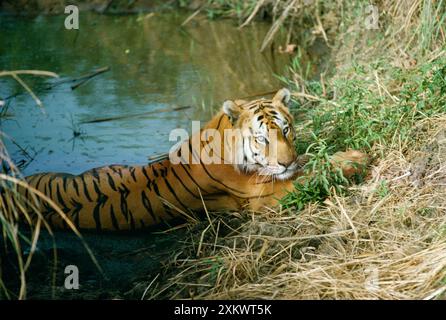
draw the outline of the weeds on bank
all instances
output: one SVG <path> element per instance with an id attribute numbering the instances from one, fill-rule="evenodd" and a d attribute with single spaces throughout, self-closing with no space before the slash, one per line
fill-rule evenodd
<path id="1" fill-rule="evenodd" d="M 438 59 L 412 71 L 403 73 L 399 68 L 391 68 L 385 71 L 391 74 L 393 83 L 401 84 L 397 96 L 388 92 L 377 92 L 378 85 L 374 79 L 368 79 L 367 75 L 376 73 L 374 66 L 354 65 L 348 76 L 334 81 L 332 89 L 328 96 L 338 95 L 336 101 L 328 100 L 320 96 L 320 85 L 313 83 L 306 87 L 308 95 L 320 98 L 317 104 L 305 111 L 305 117 L 309 120 L 304 127 L 297 125 L 297 132 L 307 132 L 301 135 L 300 147 L 307 145 L 307 152 L 310 156 L 309 162 L 306 166 L 307 173 L 313 172 L 312 178 L 302 183 L 297 182 L 295 191 L 289 194 L 282 200 L 282 204 L 286 207 L 294 206 L 300 210 L 309 202 L 320 202 L 331 194 L 330 190 L 334 190 L 338 194 L 342 194 L 343 187 L 349 183 L 342 177 L 342 173 L 334 170 L 332 165 L 328 161 L 329 156 L 335 152 L 351 148 L 373 154 L 375 145 L 381 145 L 380 154 L 375 156 L 382 157 L 385 147 L 391 148 L 397 144 L 404 147 L 403 152 L 413 145 L 412 138 L 419 122 L 430 117 L 446 112 L 446 59 Z M 294 87 L 294 83 L 288 81 L 287 85 Z"/>
<path id="2" fill-rule="evenodd" d="M 22 299 L 26 298 L 26 272 L 30 265 L 36 246 L 42 225 L 45 226 L 45 222 L 42 218 L 39 206 L 37 200 L 39 198 L 34 189 L 28 188 L 29 194 L 33 195 L 34 199 L 30 202 L 22 198 L 18 192 L 18 185 L 22 182 L 19 170 L 11 160 L 3 142 L 5 137 L 3 133 L 0 133 L 0 160 L 1 164 L 0 183 L 0 214 L 1 238 L 2 250 L 14 252 L 17 262 L 19 278 L 19 288 L 18 292 L 11 291 L 4 282 L 5 281 L 0 258 L 0 299 L 5 298 L 9 299 L 14 298 Z M 19 70 L 17 71 L 0 71 L 0 77 L 11 77 L 17 81 L 31 96 L 39 107 L 43 106 L 41 101 L 21 77 L 22 74 L 52 77 L 57 77 L 56 73 L 36 70 Z M 35 225 L 29 227 L 31 236 L 29 239 L 18 226 L 20 220 L 24 219 L 28 221 L 34 220 L 38 216 Z M 23 243 L 31 247 L 29 253 L 24 252 L 22 247 Z M 6 113 L 6 107 L 0 115 L 3 117 Z M 25 184 L 23 187 L 27 188 Z"/>

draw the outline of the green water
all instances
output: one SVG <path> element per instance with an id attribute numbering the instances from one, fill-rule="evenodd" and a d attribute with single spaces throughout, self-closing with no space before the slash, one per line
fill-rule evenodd
<path id="1" fill-rule="evenodd" d="M 80 30 L 65 30 L 64 25 L 65 16 L 40 16 L 33 18 L 17 18 L 0 15 L 0 70 L 35 69 L 57 72 L 62 79 L 39 79 L 27 76 L 22 77 L 35 89 L 45 108 L 44 115 L 28 94 L 20 94 L 8 100 L 8 117 L 2 119 L 0 129 L 15 141 L 6 140 L 7 147 L 16 163 L 22 163 L 24 174 L 46 171 L 78 173 L 91 168 L 114 163 L 129 164 L 145 163 L 150 155 L 167 152 L 172 144 L 168 138 L 170 130 L 177 128 L 190 128 L 190 120 L 207 121 L 225 99 L 241 97 L 278 88 L 281 84 L 273 74 L 283 74 L 289 56 L 258 53 L 263 39 L 269 28 L 269 24 L 257 23 L 240 31 L 234 21 L 210 21 L 200 16 L 181 28 L 181 24 L 190 13 L 156 13 L 152 15 L 112 16 L 80 13 Z M 124 116 L 180 106 L 192 106 L 185 111 L 166 112 L 116 121 L 81 125 L 80 122 L 105 117 Z M 75 90 L 71 89 L 72 82 L 44 90 L 59 81 L 77 77 L 107 65 L 111 70 L 96 77 Z M 24 91 L 13 79 L 0 78 L 0 98 L 4 99 Z"/>

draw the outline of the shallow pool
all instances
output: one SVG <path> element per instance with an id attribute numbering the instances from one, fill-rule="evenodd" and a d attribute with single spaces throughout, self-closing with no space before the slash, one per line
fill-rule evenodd
<path id="1" fill-rule="evenodd" d="M 28 94 L 12 79 L 0 78 L 0 97 L 8 100 L 6 115 L 1 121 L 1 130 L 11 139 L 4 139 L 12 158 L 22 167 L 24 174 L 46 171 L 79 173 L 91 168 L 114 163 L 131 164 L 145 163 L 150 155 L 166 152 L 173 143 L 168 139 L 170 130 L 177 128 L 190 128 L 190 120 L 208 120 L 225 99 L 236 98 L 273 90 L 282 86 L 274 74 L 283 74 L 290 57 L 284 55 L 258 52 L 269 24 L 257 23 L 240 30 L 234 20 L 209 21 L 204 17 L 197 17 L 182 27 L 189 13 L 159 13 L 125 16 L 101 15 L 81 12 L 79 30 L 65 30 L 64 25 L 65 16 L 40 16 L 32 18 L 0 16 L 0 70 L 35 69 L 53 71 L 60 75 L 61 79 L 47 79 L 23 76 L 43 102 L 45 112 L 39 109 Z M 109 71 L 95 77 L 73 90 L 71 86 L 77 82 L 64 81 L 76 78 L 102 67 L 110 67 Z M 125 119 L 87 124 L 81 122 L 123 115 Z M 186 106 L 191 107 L 182 111 L 165 111 Z M 157 112 L 146 115 L 126 117 L 152 111 Z"/>

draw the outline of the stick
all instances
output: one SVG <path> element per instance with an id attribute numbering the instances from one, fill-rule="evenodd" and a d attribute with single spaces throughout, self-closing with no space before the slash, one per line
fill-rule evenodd
<path id="1" fill-rule="evenodd" d="M 78 83 L 71 86 L 71 89 L 74 90 L 94 77 L 105 72 L 109 71 L 110 69 L 107 65 L 106 67 L 100 68 L 90 73 L 73 80 L 74 81 L 79 81 Z"/>
<path id="2" fill-rule="evenodd" d="M 16 70 L 14 71 L 0 71 L 0 77 L 9 75 L 10 76 L 21 74 L 34 75 L 40 76 L 55 77 L 60 77 L 55 73 L 47 71 L 35 70 Z"/>
<path id="3" fill-rule="evenodd" d="M 106 67 L 100 68 L 89 73 L 81 76 L 77 78 L 69 79 L 64 79 L 54 83 L 45 89 L 49 90 L 63 83 L 81 81 L 71 87 L 73 90 L 80 86 L 88 80 L 100 74 L 110 70 L 110 69 L 107 65 Z M 16 71 L 0 71 L 0 77 L 7 76 L 12 76 L 17 80 L 18 75 L 31 75 L 42 76 L 53 77 L 58 78 L 59 76 L 55 73 L 46 71 L 36 70 L 18 70 Z M 16 96 L 14 95 L 6 98 L 7 99 Z"/>
<path id="4" fill-rule="evenodd" d="M 203 8 L 201 8 L 197 10 L 184 21 L 183 22 L 181 25 L 181 27 L 185 26 L 188 23 L 197 15 L 199 14 L 202 9 Z"/>

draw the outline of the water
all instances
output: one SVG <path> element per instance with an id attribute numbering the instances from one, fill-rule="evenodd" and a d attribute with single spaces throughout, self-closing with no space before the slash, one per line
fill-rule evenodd
<path id="1" fill-rule="evenodd" d="M 37 69 L 57 72 L 63 79 L 39 79 L 23 76 L 44 103 L 45 114 L 39 109 L 28 94 L 20 94 L 8 100 L 7 116 L 2 119 L 0 129 L 13 140 L 5 139 L 8 150 L 16 163 L 23 164 L 23 174 L 30 174 L 44 171 L 80 173 L 93 167 L 111 164 L 136 164 L 147 163 L 147 156 L 167 152 L 173 143 L 168 138 L 170 130 L 177 128 L 190 129 L 190 120 L 207 121 L 226 98 L 236 98 L 273 90 L 282 86 L 274 74 L 283 74 L 290 57 L 283 55 L 274 55 L 269 51 L 263 54 L 258 51 L 270 24 L 257 23 L 240 30 L 232 20 L 211 21 L 198 17 L 182 28 L 181 24 L 190 13 L 157 13 L 148 15 L 112 16 L 80 13 L 80 31 L 64 29 L 64 16 L 39 16 L 35 18 L 17 18 L 0 15 L 0 70 Z M 77 77 L 107 65 L 111 70 L 96 77 L 73 91 L 70 86 L 74 83 L 66 83 L 49 90 L 43 89 L 61 80 Z M 192 106 L 185 111 L 155 113 L 151 115 L 91 124 L 80 124 L 80 122 L 111 116 L 124 116 L 180 106 Z M 0 97 L 4 99 L 24 90 L 12 79 L 0 78 Z"/>

